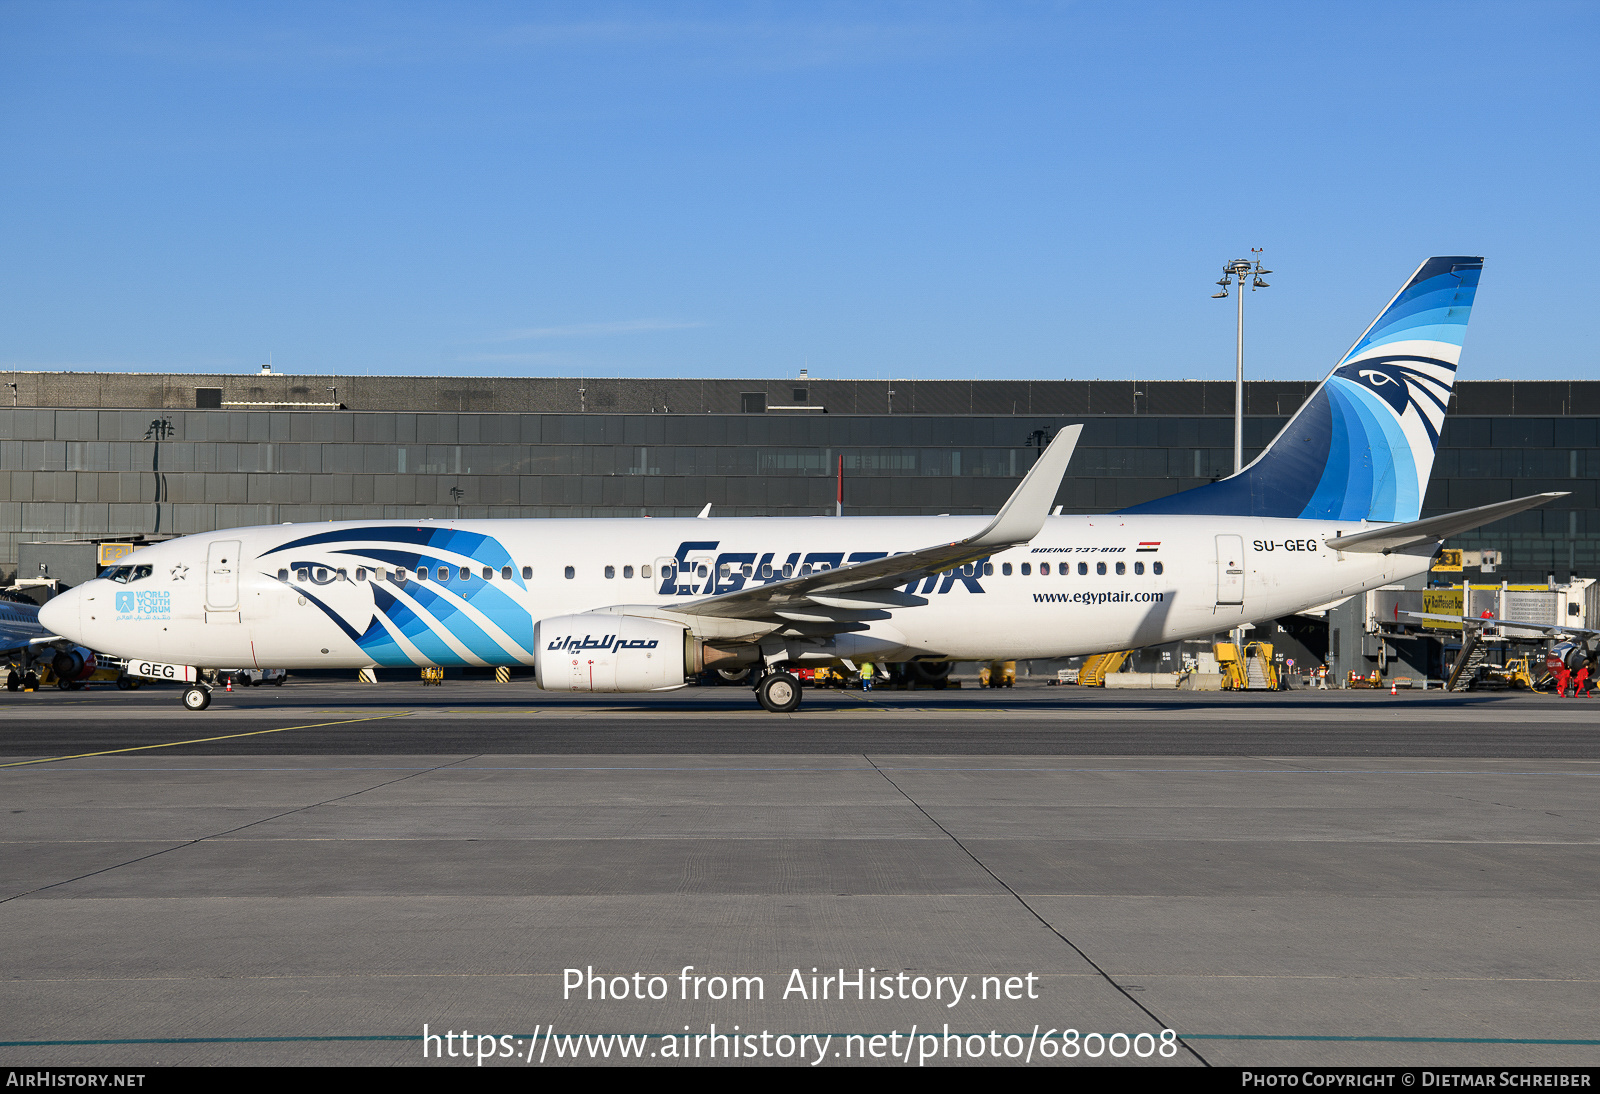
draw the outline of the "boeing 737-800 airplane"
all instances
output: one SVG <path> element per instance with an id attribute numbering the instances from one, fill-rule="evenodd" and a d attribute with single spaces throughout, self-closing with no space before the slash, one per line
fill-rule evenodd
<path id="1" fill-rule="evenodd" d="M 1443 538 L 1547 501 L 1549 493 L 1426 520 L 1418 520 L 1482 263 L 1474 257 L 1436 257 L 1425 261 L 1270 445 L 1250 466 L 1224 480 L 1105 516 L 1048 516 L 1082 427 L 1062 428 L 996 517 L 924 517 L 371 521 L 247 528 L 196 535 L 144 548 L 133 560 L 49 602 L 40 620 L 59 636 L 130 660 L 130 671 L 187 682 L 185 706 L 203 710 L 220 667 L 533 666 L 539 687 L 558 691 L 639 692 L 678 688 L 706 667 L 750 667 L 761 705 L 785 713 L 801 702 L 794 665 L 1062 657 L 1201 637 L 1325 603 L 1424 572 Z"/>

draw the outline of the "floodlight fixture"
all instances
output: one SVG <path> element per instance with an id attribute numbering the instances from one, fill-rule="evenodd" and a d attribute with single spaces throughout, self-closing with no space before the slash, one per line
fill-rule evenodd
<path id="1" fill-rule="evenodd" d="M 1234 443 L 1234 474 L 1242 470 L 1244 392 L 1243 387 L 1243 289 L 1248 277 L 1252 291 L 1270 286 L 1263 276 L 1274 272 L 1263 267 L 1260 259 L 1262 248 L 1252 248 L 1252 259 L 1234 259 L 1224 265 L 1221 279 L 1216 283 L 1222 286 L 1221 291 L 1211 295 L 1213 299 L 1225 299 L 1235 278 L 1239 289 L 1236 336 L 1236 397 Z"/>

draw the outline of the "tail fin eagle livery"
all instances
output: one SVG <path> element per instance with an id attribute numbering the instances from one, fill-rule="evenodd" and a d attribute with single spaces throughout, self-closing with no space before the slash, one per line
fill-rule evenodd
<path id="1" fill-rule="evenodd" d="M 1424 262 L 1261 455 L 1237 474 L 1213 483 L 1122 511 L 1131 514 L 1196 514 L 1406 522 L 1418 519 L 1450 397 L 1483 261 L 1480 257 L 1433 257 Z"/>
<path id="2" fill-rule="evenodd" d="M 1426 571 L 1444 538 L 1561 496 L 1547 493 L 1419 520 L 1481 267 L 1478 257 L 1437 257 L 1422 265 L 1254 463 L 1227 479 L 1103 517 L 1051 512 L 1083 426 L 1062 427 L 996 516 L 391 520 L 248 528 L 194 535 L 142 548 L 136 565 L 118 566 L 48 602 L 39 620 L 63 640 L 130 659 L 147 676 L 185 682 L 184 706 L 203 711 L 220 676 L 236 668 L 529 666 L 543 690 L 646 693 L 683 687 L 711 667 L 749 679 L 763 708 L 788 713 L 802 701 L 796 667 L 899 661 L 926 675 L 957 661 L 1065 657 L 1210 636 L 1238 625 L 1277 618 Z"/>

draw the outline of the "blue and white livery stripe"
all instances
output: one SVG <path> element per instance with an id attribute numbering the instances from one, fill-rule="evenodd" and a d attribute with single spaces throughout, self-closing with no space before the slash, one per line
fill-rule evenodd
<path id="1" fill-rule="evenodd" d="M 533 655 L 533 621 L 527 607 L 493 580 L 466 580 L 442 585 L 404 577 L 420 569 L 434 575 L 440 568 L 476 570 L 484 565 L 498 571 L 511 566 L 511 590 L 527 590 L 524 581 L 503 544 L 493 537 L 461 529 L 434 527 L 371 526 L 339 529 L 298 538 L 262 555 L 263 561 L 281 555 L 289 569 L 322 567 L 321 561 L 295 559 L 293 552 L 321 548 L 397 572 L 383 584 L 372 584 L 372 615 L 359 631 L 307 588 L 300 590 L 343 629 L 379 665 L 504 665 L 530 662 Z"/>

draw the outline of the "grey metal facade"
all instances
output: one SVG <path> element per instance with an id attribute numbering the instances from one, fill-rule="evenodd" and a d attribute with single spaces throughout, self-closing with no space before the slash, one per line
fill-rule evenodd
<path id="1" fill-rule="evenodd" d="M 1058 501 L 1070 512 L 1103 512 L 1202 484 L 1231 471 L 1233 386 L 1207 382 L 461 379 L 12 373 L 14 407 L 0 407 L 0 565 L 14 572 L 20 541 L 198 532 L 239 525 L 369 518 L 693 515 L 708 501 L 721 516 L 831 514 L 837 458 L 845 460 L 847 514 L 993 512 L 1030 465 L 1041 440 L 1065 424 L 1085 422 L 1085 433 Z M 1600 516 L 1600 382 L 1461 382 L 1447 423 L 1424 510 L 1430 514 L 1547 490 L 1571 491 L 1570 498 L 1451 541 L 1453 546 L 1502 548 L 1507 558 L 1499 576 L 1516 582 L 1595 572 Z M 1274 436 L 1316 383 L 1260 382 L 1247 385 L 1246 459 Z"/>

